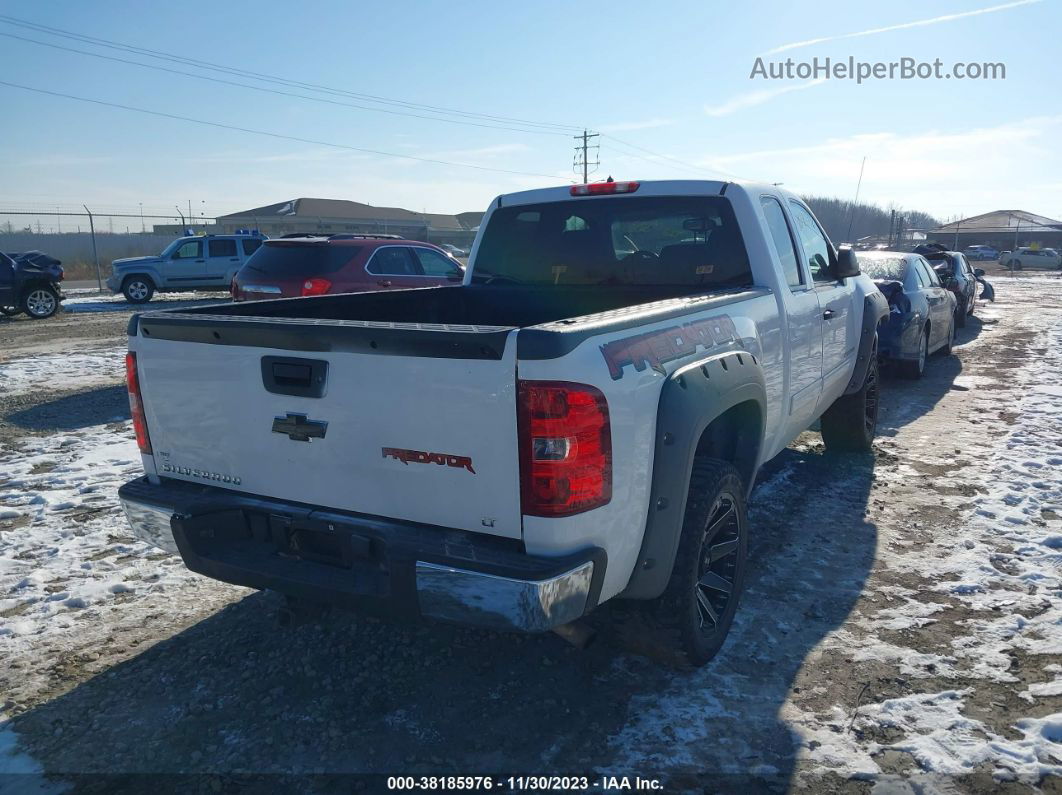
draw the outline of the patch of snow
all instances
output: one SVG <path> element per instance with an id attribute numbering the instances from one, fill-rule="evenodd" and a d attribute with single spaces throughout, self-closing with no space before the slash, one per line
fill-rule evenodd
<path id="1" fill-rule="evenodd" d="M 16 395 L 32 393 L 44 389 L 74 390 L 106 385 L 119 385 L 124 378 L 124 360 L 126 346 L 105 348 L 97 351 L 54 354 L 43 354 L 0 362 L 0 395 Z"/>

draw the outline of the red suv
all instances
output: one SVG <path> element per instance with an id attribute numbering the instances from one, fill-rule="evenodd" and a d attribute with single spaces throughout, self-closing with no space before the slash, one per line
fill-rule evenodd
<path id="1" fill-rule="evenodd" d="M 464 273 L 462 264 L 435 245 L 388 236 L 354 235 L 334 235 L 329 237 L 297 236 L 266 240 L 237 273 L 232 282 L 232 297 L 238 301 L 445 285 L 462 281 Z"/>

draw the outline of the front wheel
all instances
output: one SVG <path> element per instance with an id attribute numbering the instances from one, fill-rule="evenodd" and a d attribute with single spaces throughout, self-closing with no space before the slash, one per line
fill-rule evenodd
<path id="1" fill-rule="evenodd" d="M 1022 270 L 1022 263 L 1017 260 L 1012 260 L 1011 263 L 1013 270 Z"/>
<path id="2" fill-rule="evenodd" d="M 155 289 L 151 280 L 145 277 L 137 276 L 131 276 L 124 281 L 122 287 L 123 294 L 129 303 L 140 304 L 150 301 Z"/>
<path id="3" fill-rule="evenodd" d="M 879 395 L 879 371 L 876 352 L 872 352 L 872 358 L 860 390 L 852 394 L 839 397 L 822 416 L 820 421 L 823 440 L 828 451 L 835 452 L 867 452 L 871 450 L 878 419 Z"/>
<path id="4" fill-rule="evenodd" d="M 723 645 L 733 620 L 743 586 L 746 568 L 748 532 L 744 483 L 738 471 L 730 463 L 717 459 L 699 458 L 694 461 L 683 525 L 671 577 L 663 595 L 645 605 L 649 637 L 644 639 L 655 653 L 661 654 L 682 666 L 701 666 L 713 658 Z"/>
<path id="5" fill-rule="evenodd" d="M 23 298 L 21 309 L 32 319 L 45 319 L 51 317 L 59 310 L 59 298 L 55 290 L 50 287 L 32 287 Z"/>

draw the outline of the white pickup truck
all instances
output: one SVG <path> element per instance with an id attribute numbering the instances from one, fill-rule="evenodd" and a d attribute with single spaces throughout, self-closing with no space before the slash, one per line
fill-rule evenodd
<path id="1" fill-rule="evenodd" d="M 181 555 L 189 569 L 223 581 L 281 592 L 300 602 L 333 604 L 524 631 L 563 630 L 608 599 L 641 600 L 653 639 L 691 664 L 702 664 L 718 651 L 731 624 L 746 570 L 746 500 L 760 467 L 818 418 L 830 449 L 869 450 L 877 419 L 876 329 L 888 306 L 847 249 L 837 251 L 800 198 L 772 186 L 735 181 L 606 182 L 499 195 L 485 215 L 462 285 L 269 301 L 143 314 L 130 320 L 127 371 L 133 420 L 146 474 L 119 490 L 129 521 L 139 536 Z"/>

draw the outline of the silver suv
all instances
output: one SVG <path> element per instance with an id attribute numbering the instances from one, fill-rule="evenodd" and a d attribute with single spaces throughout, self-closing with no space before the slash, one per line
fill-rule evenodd
<path id="1" fill-rule="evenodd" d="M 112 261 L 112 275 L 107 281 L 108 288 L 114 293 L 122 292 L 129 303 L 140 304 L 149 301 L 156 291 L 169 292 L 196 290 L 228 290 L 235 274 L 266 238 L 255 234 L 232 234 L 181 237 L 172 242 L 160 255 L 120 259 Z"/>

